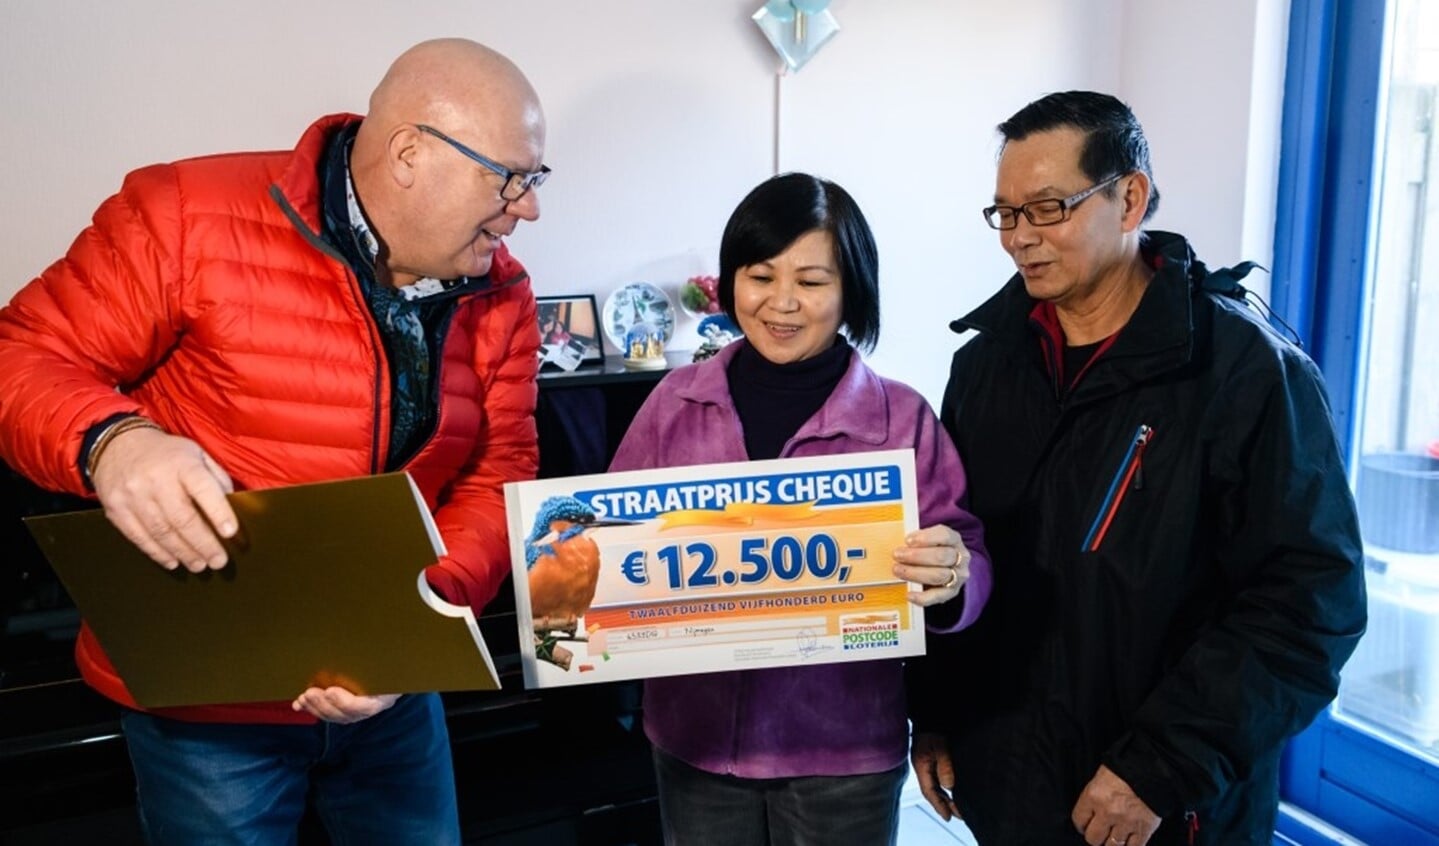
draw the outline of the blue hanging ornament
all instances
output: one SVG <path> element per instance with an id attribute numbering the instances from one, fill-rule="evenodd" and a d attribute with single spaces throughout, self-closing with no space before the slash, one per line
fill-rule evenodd
<path id="1" fill-rule="evenodd" d="M 787 23 L 793 20 L 796 12 L 795 6 L 788 0 L 768 0 L 765 5 L 765 11 L 779 22 Z"/>

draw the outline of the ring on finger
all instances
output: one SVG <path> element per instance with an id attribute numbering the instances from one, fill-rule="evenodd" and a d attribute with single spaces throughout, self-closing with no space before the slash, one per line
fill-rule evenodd
<path id="1" fill-rule="evenodd" d="M 958 577 L 958 570 L 955 566 L 949 569 L 949 577 L 947 581 L 939 586 L 942 589 L 947 589 L 954 586 Z"/>

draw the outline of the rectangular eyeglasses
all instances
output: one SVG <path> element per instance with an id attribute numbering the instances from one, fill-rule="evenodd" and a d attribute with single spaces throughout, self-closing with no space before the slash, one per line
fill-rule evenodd
<path id="1" fill-rule="evenodd" d="M 1089 197 L 1127 175 L 1121 172 L 1066 198 L 1051 198 L 1035 200 L 1016 206 L 995 204 L 982 210 L 982 214 L 990 227 L 997 230 L 1010 230 L 1016 227 L 1021 213 L 1033 226 L 1045 226 L 1054 225 L 1069 219 L 1072 210 Z"/>
<path id="2" fill-rule="evenodd" d="M 500 192 L 501 198 L 509 202 L 519 201 L 531 188 L 540 187 L 546 180 L 551 171 L 550 167 L 542 165 L 538 171 L 530 172 L 514 171 L 484 156 L 436 129 L 427 125 L 415 124 L 418 129 L 443 141 L 468 158 L 504 178 L 504 184 Z"/>

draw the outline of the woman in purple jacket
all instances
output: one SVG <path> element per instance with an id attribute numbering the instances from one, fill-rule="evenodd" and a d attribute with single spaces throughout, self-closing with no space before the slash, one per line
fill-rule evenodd
<path id="1" fill-rule="evenodd" d="M 924 399 L 911 388 L 873 374 L 850 345 L 871 350 L 880 330 L 876 247 L 869 226 L 852 198 L 836 184 L 801 173 L 776 176 L 754 189 L 732 213 L 720 245 L 718 302 L 746 336 L 706 362 L 678 369 L 657 385 L 629 428 L 610 469 L 623 470 L 906 448 L 915 449 L 921 526 L 894 555 L 894 575 L 921 586 L 909 599 L 928 609 L 928 627 L 949 632 L 974 622 L 989 595 L 991 576 L 979 522 L 965 509 L 965 475 L 957 453 Z M 662 820 L 668 844 L 892 844 L 897 830 L 898 798 L 906 774 L 907 732 L 901 660 L 881 660 L 657 678 L 645 682 L 645 728 L 654 747 Z"/>

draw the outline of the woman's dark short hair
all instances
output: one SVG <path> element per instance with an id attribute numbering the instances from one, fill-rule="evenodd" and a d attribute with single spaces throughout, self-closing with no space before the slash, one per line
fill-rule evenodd
<path id="1" fill-rule="evenodd" d="M 829 181 L 804 173 L 787 173 L 770 178 L 753 189 L 736 207 L 725 227 L 719 250 L 718 298 L 723 311 L 736 321 L 734 287 L 736 274 L 743 268 L 776 257 L 807 232 L 817 229 L 827 230 L 833 239 L 842 286 L 842 324 L 851 343 L 863 349 L 872 350 L 880 335 L 877 250 L 871 229 L 855 201 L 843 188 Z"/>
<path id="2" fill-rule="evenodd" d="M 1088 91 L 1068 91 L 1050 94 L 1027 105 L 997 127 L 1005 142 L 1025 139 L 1028 135 L 1067 127 L 1076 129 L 1086 134 L 1079 161 L 1081 169 L 1094 183 L 1118 174 L 1141 171 L 1149 177 L 1151 189 L 1145 221 L 1158 210 L 1159 194 L 1152 174 L 1148 144 L 1138 119 L 1126 104 L 1111 95 Z M 1117 186 L 1112 185 L 1103 190 L 1107 196 L 1113 197 Z"/>

